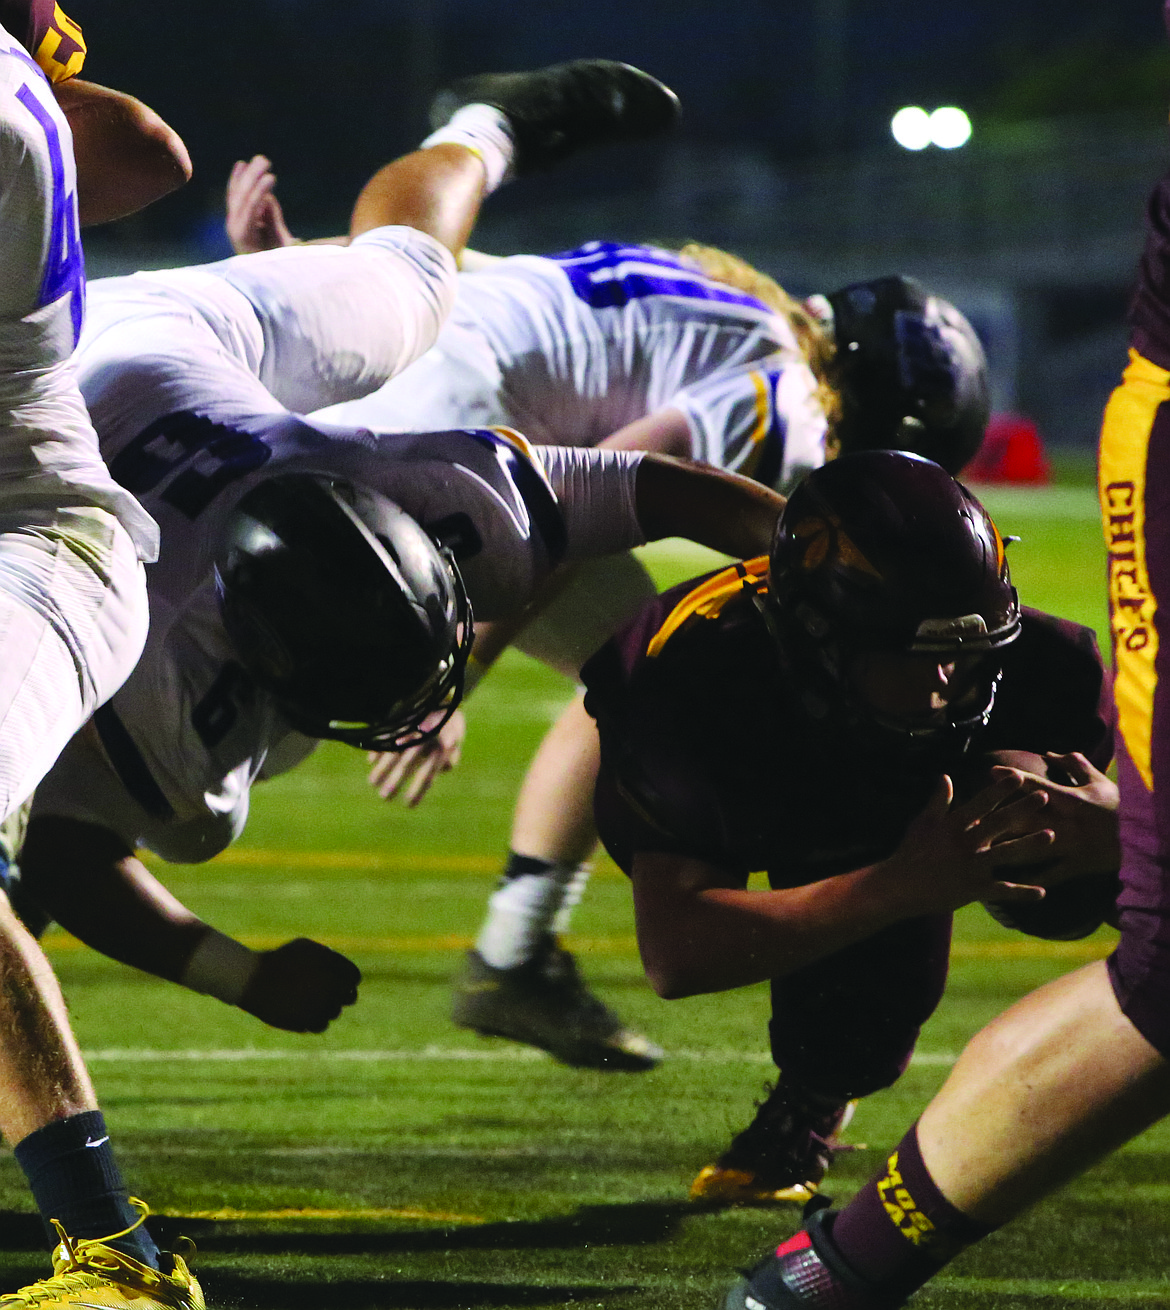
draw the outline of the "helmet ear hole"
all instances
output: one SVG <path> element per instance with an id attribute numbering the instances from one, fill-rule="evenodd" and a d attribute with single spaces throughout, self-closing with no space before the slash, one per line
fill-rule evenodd
<path id="1" fill-rule="evenodd" d="M 471 612 L 458 570 L 447 553 L 439 550 L 418 523 L 388 499 L 369 489 L 315 475 L 289 474 L 265 480 L 245 495 L 229 519 L 215 565 L 222 617 L 241 661 L 297 731 L 370 749 L 397 749 L 435 733 L 459 702 L 473 633 Z"/>

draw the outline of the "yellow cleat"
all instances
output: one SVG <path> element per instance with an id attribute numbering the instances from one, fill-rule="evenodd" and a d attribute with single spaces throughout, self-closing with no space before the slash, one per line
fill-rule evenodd
<path id="1" fill-rule="evenodd" d="M 714 1205 L 791 1204 L 804 1205 L 815 1194 L 836 1153 L 864 1148 L 843 1143 L 838 1135 L 850 1121 L 857 1102 L 818 1096 L 780 1080 L 756 1106 L 755 1117 L 713 1164 L 703 1167 L 690 1186 L 689 1196 L 692 1201 Z"/>
<path id="2" fill-rule="evenodd" d="M 721 1204 L 776 1204 L 787 1203 L 803 1205 L 818 1191 L 818 1183 L 810 1181 L 779 1188 L 771 1186 L 751 1172 L 712 1164 L 704 1167 L 692 1182 L 688 1198 L 693 1201 Z"/>
<path id="3" fill-rule="evenodd" d="M 106 1239 L 71 1239 L 57 1220 L 51 1220 L 61 1240 L 53 1253 L 54 1275 L 0 1298 L 0 1310 L 51 1310 L 58 1306 L 87 1310 L 205 1310 L 203 1291 L 181 1256 L 171 1255 L 172 1267 L 169 1273 L 153 1269 L 107 1243 L 131 1232 L 145 1221 L 149 1210 L 143 1202 L 131 1197 L 131 1204 L 140 1209 L 139 1220 L 129 1228 Z M 187 1242 L 187 1256 L 194 1251 L 193 1243 Z"/>

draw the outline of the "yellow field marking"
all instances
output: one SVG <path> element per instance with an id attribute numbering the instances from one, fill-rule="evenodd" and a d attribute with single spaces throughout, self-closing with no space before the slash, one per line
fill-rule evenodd
<path id="1" fill-rule="evenodd" d="M 352 851 L 321 851 L 231 847 L 207 863 L 212 866 L 268 868 L 335 869 L 354 869 L 391 872 L 438 872 L 491 874 L 500 872 L 501 860 L 499 856 L 457 855 L 421 852 L 356 850 Z M 162 862 L 151 859 L 152 864 Z"/>
<path id="2" fill-rule="evenodd" d="M 952 957 L 961 960 L 1067 960 L 1071 962 L 1084 962 L 1105 958 L 1113 950 L 1113 939 L 1070 942 L 1055 942 L 1023 937 L 1019 940 L 957 941 L 952 944 Z M 384 954 L 442 952 L 462 952 L 472 948 L 475 939 L 470 935 L 452 934 L 406 935 L 321 934 L 315 937 L 323 944 L 342 952 Z M 637 956 L 636 937 L 632 934 L 589 936 L 569 933 L 564 940 L 576 953 L 630 957 Z M 54 931 L 45 935 L 42 943 L 49 952 L 66 952 L 82 949 L 82 943 L 67 933 Z M 246 945 L 255 950 L 271 949 L 288 941 L 288 934 L 262 934 L 244 933 L 239 938 Z"/>
<path id="3" fill-rule="evenodd" d="M 213 869 L 217 867 L 346 870 L 398 873 L 431 872 L 459 875 L 478 874 L 494 875 L 500 872 L 503 863 L 499 856 L 382 850 L 355 850 L 349 851 L 238 847 L 232 846 L 200 867 Z M 609 860 L 599 860 L 594 867 L 594 876 L 622 879 L 623 875 Z M 140 855 L 151 868 L 171 869 L 176 868 L 145 850 Z"/>
<path id="4" fill-rule="evenodd" d="M 1081 941 L 1050 941 L 1024 937 L 1019 939 L 988 941 L 956 941 L 952 943 L 952 957 L 959 959 L 1067 959 L 1071 961 L 1088 961 L 1106 958 L 1116 946 L 1115 936 L 1105 940 L 1094 939 Z"/>
<path id="5" fill-rule="evenodd" d="M 305 1207 L 262 1210 L 247 1210 L 231 1208 L 212 1210 L 165 1210 L 160 1212 L 167 1217 L 179 1219 L 222 1221 L 277 1220 L 371 1220 L 394 1219 L 422 1220 L 448 1223 L 481 1224 L 488 1222 L 485 1217 L 405 1208 L 374 1208 L 338 1209 Z"/>
<path id="6" fill-rule="evenodd" d="M 473 936 L 464 934 L 381 936 L 354 934 L 316 934 L 314 939 L 336 950 L 388 954 L 419 952 L 462 952 L 471 949 L 475 940 Z M 632 933 L 605 937 L 567 935 L 563 940 L 579 953 L 632 956 L 637 954 L 636 939 Z M 69 934 L 54 930 L 44 936 L 41 943 L 49 953 L 74 951 L 83 948 L 83 943 Z M 265 950 L 274 948 L 288 941 L 289 934 L 264 934 L 244 933 L 238 939 L 252 949 Z"/>
<path id="7" fill-rule="evenodd" d="M 388 954 L 415 952 L 459 952 L 469 950 L 475 943 L 471 935 L 449 934 L 393 937 L 339 934 L 315 934 L 314 939 L 336 950 Z M 44 936 L 41 943 L 47 952 L 56 953 L 76 951 L 84 948 L 84 944 L 69 934 L 59 931 L 51 931 Z M 291 934 L 260 934 L 247 933 L 239 935 L 239 940 L 252 949 L 261 950 L 272 949 L 288 941 Z M 624 939 L 615 939 L 610 949 L 612 953 L 628 953 Z"/>

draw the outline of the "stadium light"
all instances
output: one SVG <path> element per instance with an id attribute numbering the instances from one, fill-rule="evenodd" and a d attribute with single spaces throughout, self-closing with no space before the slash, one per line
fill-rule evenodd
<path id="1" fill-rule="evenodd" d="M 898 144 L 908 150 L 919 151 L 931 144 L 932 139 L 931 116 L 920 106 L 907 106 L 894 113 L 890 126 L 893 137 Z"/>
<path id="2" fill-rule="evenodd" d="M 972 135 L 972 128 L 969 116 L 960 108 L 949 106 L 936 109 L 929 117 L 930 140 L 938 147 L 944 149 L 954 149 L 965 145 Z"/>
<path id="3" fill-rule="evenodd" d="M 890 126 L 895 141 L 906 150 L 920 151 L 932 144 L 940 148 L 950 150 L 966 145 L 973 133 L 969 116 L 962 109 L 952 106 L 939 107 L 930 113 L 918 106 L 906 106 L 893 115 Z"/>

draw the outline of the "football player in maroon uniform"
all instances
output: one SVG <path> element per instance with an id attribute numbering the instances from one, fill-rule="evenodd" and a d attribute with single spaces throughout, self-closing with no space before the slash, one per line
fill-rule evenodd
<path id="1" fill-rule="evenodd" d="M 773 995 L 771 1046 L 781 1079 L 749 1128 L 696 1181 L 693 1196 L 725 1200 L 800 1199 L 816 1189 L 850 1100 L 892 1084 L 909 1061 L 921 1025 L 939 1002 L 945 981 L 953 910 L 973 900 L 1011 901 L 997 912 L 1040 936 L 1080 936 L 1096 927 L 1113 904 L 1116 860 L 1115 790 L 1102 773 L 1112 754 L 1110 684 L 1088 629 L 1018 606 L 1001 539 L 982 507 L 939 466 L 904 452 L 850 454 L 810 474 L 791 494 L 771 554 L 666 593 L 585 665 L 586 707 L 597 719 L 602 755 L 595 809 L 602 840 L 632 881 L 640 950 L 651 983 L 670 999 L 769 980 Z M 988 752 L 1030 751 L 1051 761 L 1052 780 L 1002 768 L 979 780 Z M 766 869 L 772 891 L 747 890 L 748 874 Z M 953 802 L 954 787 L 969 783 L 976 793 Z M 1027 866 L 1051 859 L 1042 877 Z"/>
<path id="2" fill-rule="evenodd" d="M 1120 940 L 1112 955 L 1047 984 L 1015 1004 L 971 1040 L 947 1082 L 879 1171 L 841 1212 L 822 1211 L 740 1280 L 725 1299 L 728 1310 L 898 1307 L 962 1249 L 990 1233 L 1170 1112 L 1170 798 L 1165 777 L 1170 758 L 1163 642 L 1165 598 L 1170 591 L 1170 470 L 1162 467 L 1170 457 L 1170 180 L 1169 174 L 1158 182 L 1148 205 L 1147 238 L 1131 312 L 1130 362 L 1106 409 L 1099 450 L 1099 487 L 1109 562 L 1109 595 L 1116 670 L 1121 849 Z"/>
<path id="3" fill-rule="evenodd" d="M 758 1263 L 726 1296 L 728 1310 L 899 1306 L 962 1249 L 993 1231 L 1170 1112 L 1170 796 L 1165 777 L 1170 761 L 1164 650 L 1165 599 L 1170 590 L 1170 471 L 1162 462 L 1170 459 L 1170 173 L 1155 186 L 1147 210 L 1147 238 L 1131 307 L 1130 362 L 1106 409 L 1099 447 L 1099 491 L 1109 563 L 1109 596 L 1116 674 L 1121 853 L 1118 923 L 1122 936 L 1112 955 L 1047 984 L 1016 1003 L 972 1039 L 946 1083 L 883 1166 L 841 1212 L 824 1211 Z"/>

